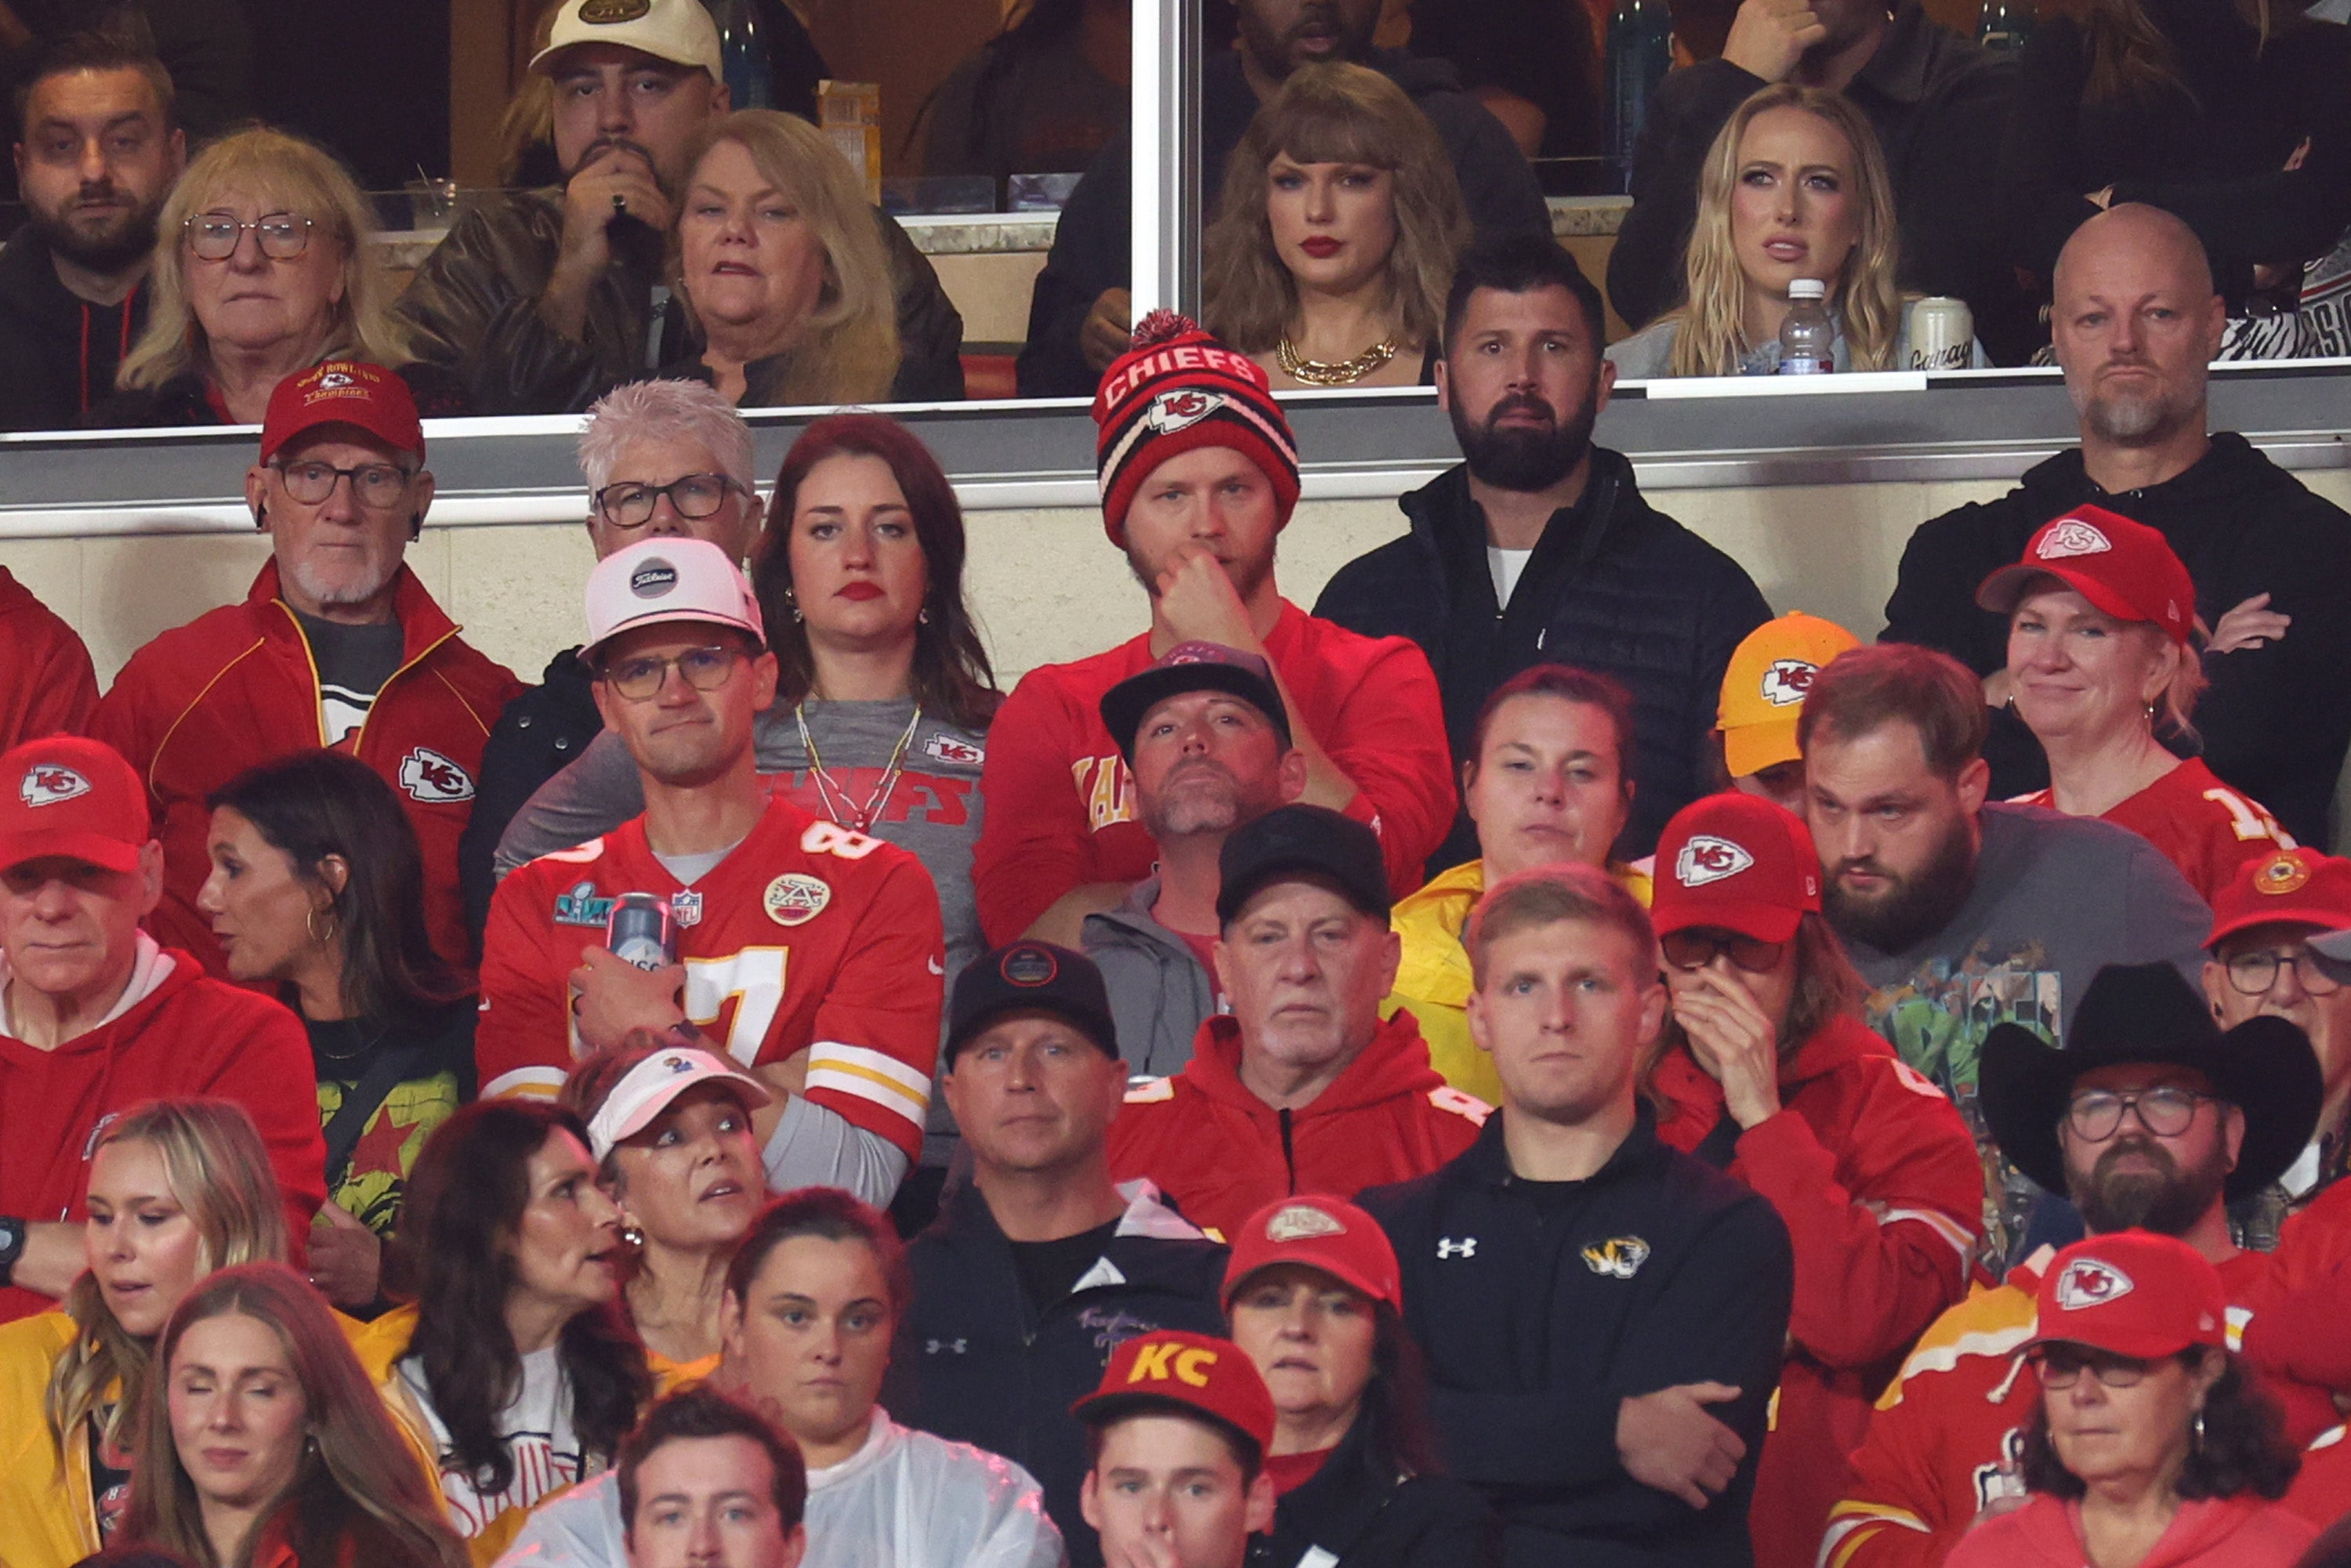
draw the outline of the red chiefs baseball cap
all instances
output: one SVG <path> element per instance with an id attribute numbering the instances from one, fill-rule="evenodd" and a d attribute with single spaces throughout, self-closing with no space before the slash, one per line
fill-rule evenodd
<path id="1" fill-rule="evenodd" d="M 397 374 L 377 364 L 332 359 L 280 381 L 271 395 L 264 423 L 259 459 L 266 464 L 294 438 L 324 424 L 342 424 L 357 427 L 395 452 L 424 454 L 424 439 L 415 402 L 405 382 Z"/>
<path id="2" fill-rule="evenodd" d="M 1270 1394 L 1252 1360 L 1231 1341 L 1172 1329 L 1146 1333 L 1126 1340 L 1113 1351 L 1097 1391 L 1072 1405 L 1071 1413 L 1090 1427 L 1099 1427 L 1131 1414 L 1151 1413 L 1171 1404 L 1185 1406 L 1253 1444 L 1260 1458 L 1271 1447 L 1276 1417 Z"/>
<path id="3" fill-rule="evenodd" d="M 141 850 L 153 837 L 150 810 L 140 776 L 120 755 L 101 741 L 63 736 L 23 743 L 0 758 L 0 871 L 47 856 L 68 858 L 120 873 L 136 870 Z"/>
<path id="4" fill-rule="evenodd" d="M 2199 1345 L 2226 1349 L 2227 1297 L 2215 1267 L 2181 1239 L 2133 1229 L 2094 1238 L 2069 1246 L 2053 1259 L 2038 1287 L 2036 1333 L 2027 1346 L 2065 1342 L 2140 1359 L 2160 1358 Z"/>
<path id="5" fill-rule="evenodd" d="M 2351 861 L 2296 847 L 2244 863 L 2212 900 L 2214 925 L 2205 946 L 2215 949 L 2227 937 L 2251 927 L 2277 923 L 2305 925 L 2329 932 L 2351 930 Z"/>
<path id="6" fill-rule="evenodd" d="M 1309 1195 L 1281 1198 L 1260 1208 L 1244 1223 L 1235 1239 L 1223 1282 L 1221 1302 L 1228 1314 L 1232 1301 L 1250 1276 L 1268 1267 L 1291 1263 L 1318 1270 L 1366 1297 L 1402 1310 L 1400 1270 L 1393 1247 L 1377 1223 L 1359 1207 L 1336 1197 Z"/>
<path id="7" fill-rule="evenodd" d="M 1821 866 L 1813 841 L 1802 821 L 1769 800 L 1734 791 L 1700 799 L 1676 814 L 1660 838 L 1655 862 L 1651 918 L 1659 937 L 1696 926 L 1727 930 L 1764 942 L 1785 942 L 1794 935 L 1803 913 L 1821 911 Z"/>
<path id="8" fill-rule="evenodd" d="M 2177 643 L 2186 644 L 2195 623 L 2194 589 L 2189 575 L 2159 531 L 2103 508 L 2087 505 L 2076 507 L 2043 526 L 2030 538 L 2021 561 L 1994 570 L 1980 586 L 1975 596 L 1980 607 L 2003 614 L 2012 613 L 2031 580 L 2040 576 L 2054 576 L 2105 613 L 2121 621 L 2153 622 Z"/>

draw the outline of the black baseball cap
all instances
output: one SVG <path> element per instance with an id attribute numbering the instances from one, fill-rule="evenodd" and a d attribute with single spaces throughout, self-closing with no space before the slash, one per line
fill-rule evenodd
<path id="1" fill-rule="evenodd" d="M 1149 710 L 1169 697 L 1194 691 L 1221 691 L 1258 708 L 1270 721 L 1286 751 L 1293 744 L 1290 723 L 1267 659 L 1208 641 L 1192 641 L 1176 644 L 1148 668 L 1110 688 L 1100 700 L 1099 712 L 1126 760 L 1133 764 L 1134 737 Z"/>
<path id="2" fill-rule="evenodd" d="M 1287 876 L 1304 874 L 1328 879 L 1358 909 L 1384 922 L 1389 917 L 1392 901 L 1378 836 L 1368 827 L 1328 808 L 1303 804 L 1285 805 L 1235 830 L 1226 839 L 1219 855 L 1220 887 L 1216 908 L 1220 923 L 1228 924 L 1260 887 Z"/>
<path id="3" fill-rule="evenodd" d="M 942 1070 L 951 1070 L 956 1051 L 970 1039 L 1007 1012 L 1034 1010 L 1049 1012 L 1065 1019 L 1114 1061 L 1120 1054 L 1105 986 L 1098 967 L 1084 955 L 1047 943 L 1025 939 L 985 953 L 962 968 L 954 984 L 950 1012 L 951 1026 L 941 1051 Z"/>

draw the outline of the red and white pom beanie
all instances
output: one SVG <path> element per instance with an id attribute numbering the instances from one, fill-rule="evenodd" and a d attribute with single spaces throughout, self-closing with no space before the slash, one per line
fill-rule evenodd
<path id="1" fill-rule="evenodd" d="M 1185 317 L 1162 309 L 1146 317 L 1134 330 L 1130 350 L 1108 368 L 1092 410 L 1099 428 L 1097 459 L 1105 528 L 1111 541 L 1124 549 L 1124 520 L 1143 481 L 1162 464 L 1190 450 L 1224 445 L 1243 453 L 1265 473 L 1276 495 L 1279 528 L 1287 524 L 1300 497 L 1300 470 L 1294 439 L 1261 367 L 1221 344 Z"/>

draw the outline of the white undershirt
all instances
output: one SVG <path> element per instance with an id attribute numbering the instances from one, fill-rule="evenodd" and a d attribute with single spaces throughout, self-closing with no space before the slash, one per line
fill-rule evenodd
<path id="1" fill-rule="evenodd" d="M 1507 606 L 1533 551 L 1530 549 L 1508 549 L 1489 545 L 1487 553 L 1498 606 Z"/>

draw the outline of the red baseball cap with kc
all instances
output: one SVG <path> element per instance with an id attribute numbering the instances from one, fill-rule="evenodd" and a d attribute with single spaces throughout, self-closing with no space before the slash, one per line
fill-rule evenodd
<path id="1" fill-rule="evenodd" d="M 2351 861 L 2296 847 L 2245 862 L 2212 899 L 2214 924 L 2205 946 L 2214 950 L 2229 936 L 2255 926 L 2274 924 L 2304 925 L 2327 932 L 2351 930 Z"/>
<path id="2" fill-rule="evenodd" d="M 424 440 L 415 402 L 407 384 L 394 372 L 370 362 L 331 360 L 279 381 L 266 410 L 259 459 L 266 464 L 296 437 L 325 424 L 346 424 L 368 434 L 394 452 L 424 454 Z"/>
<path id="3" fill-rule="evenodd" d="M 1701 799 L 1675 814 L 1659 841 L 1655 863 L 1651 917 L 1658 936 L 1699 927 L 1725 930 L 1769 943 L 1787 942 L 1795 933 L 1803 913 L 1821 911 L 1821 867 L 1813 839 L 1802 821 L 1771 801 L 1736 791 Z"/>
<path id="4" fill-rule="evenodd" d="M 2216 1268 L 2183 1240 L 2142 1230 L 2126 1230 L 2087 1239 L 2066 1248 L 2051 1260 L 2038 1288 L 2036 1331 L 2030 1345 L 2066 1342 L 2138 1359 L 2159 1359 L 2198 1345 L 2226 1349 L 2227 1297 Z"/>
<path id="5" fill-rule="evenodd" d="M 1147 1333 L 1126 1341 L 1114 1349 L 1097 1391 L 1071 1406 L 1072 1415 L 1092 1427 L 1172 1403 L 1184 1406 L 1254 1444 L 1260 1458 L 1268 1452 L 1274 1435 L 1275 1413 L 1270 1393 L 1253 1361 L 1230 1341 L 1182 1331 Z"/>
<path id="6" fill-rule="evenodd" d="M 2078 592 L 2100 611 L 2121 621 L 2151 622 L 2177 643 L 2186 644 L 2195 623 L 2194 587 L 2189 574 L 2158 530 L 2100 507 L 2085 504 L 2045 524 L 2031 538 L 2019 562 L 1998 569 L 1981 582 L 1975 596 L 1980 607 L 2005 615 L 2013 612 L 2034 577 L 2053 576 Z"/>
<path id="7" fill-rule="evenodd" d="M 100 741 L 69 737 L 55 737 L 21 744 L 0 758 L 0 871 L 49 856 L 72 859 L 120 873 L 136 870 L 143 846 L 153 837 L 149 806 L 140 776 L 120 755 Z"/>
<path id="8" fill-rule="evenodd" d="M 1223 1284 L 1222 1300 L 1226 1310 L 1250 1276 L 1269 1267 L 1292 1263 L 1316 1269 L 1375 1301 L 1384 1301 L 1402 1312 L 1400 1269 L 1393 1248 L 1378 1223 L 1358 1207 L 1333 1197 L 1307 1195 L 1276 1199 L 1249 1217 L 1235 1238 Z"/>

